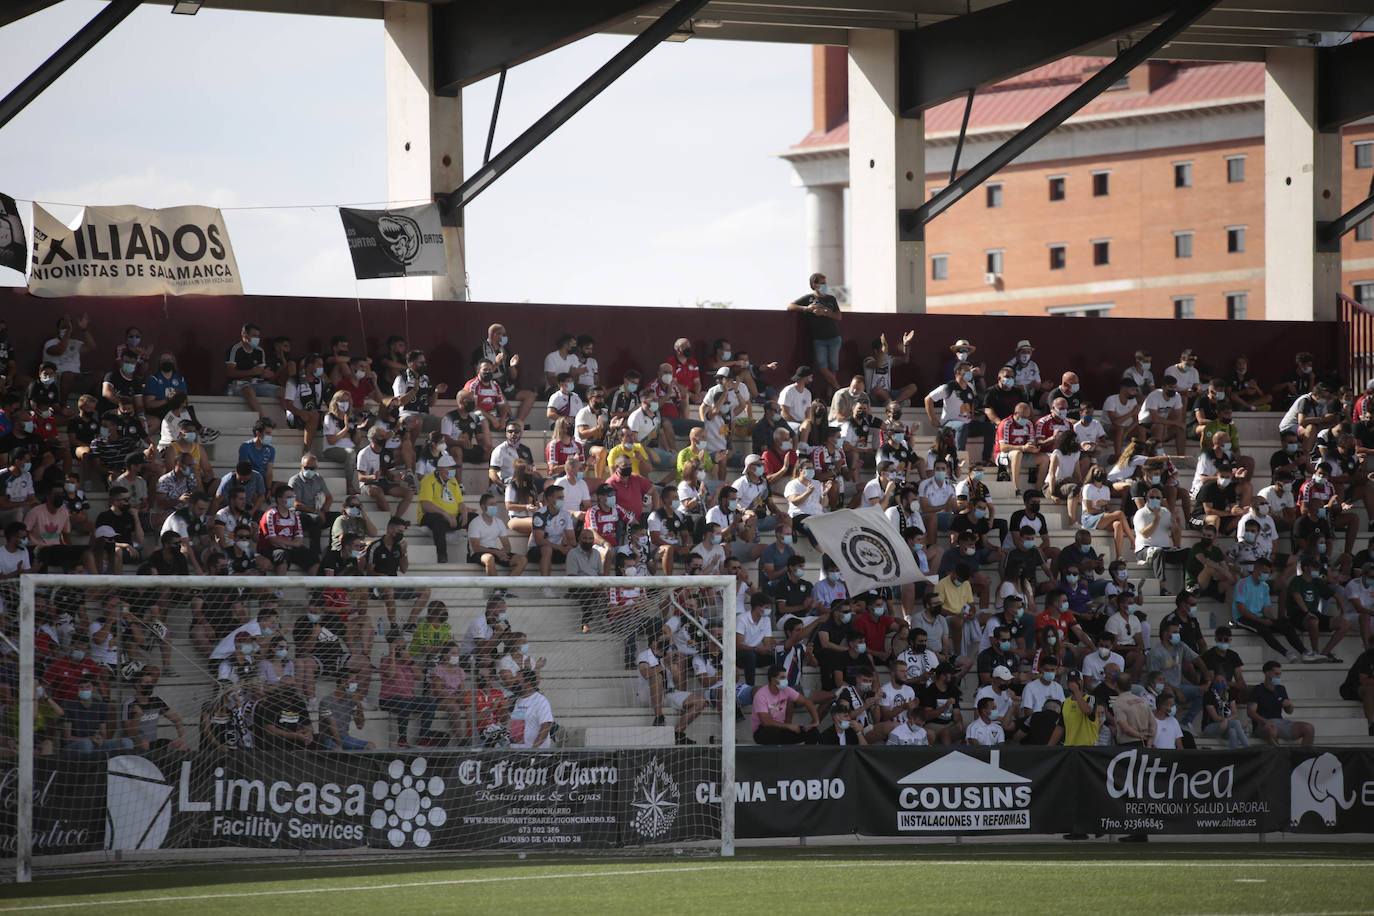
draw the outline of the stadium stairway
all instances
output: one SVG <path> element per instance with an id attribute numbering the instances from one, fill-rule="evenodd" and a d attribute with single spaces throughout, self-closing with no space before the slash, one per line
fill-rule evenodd
<path id="1" fill-rule="evenodd" d="M 534 590 L 515 591 L 506 596 L 512 625 L 529 636 L 533 655 L 550 660 L 542 675 L 542 689 L 551 699 L 567 745 L 604 747 L 672 744 L 672 714 L 667 727 L 652 728 L 650 711 L 636 701 L 637 674 L 623 665 L 619 637 L 580 633 L 580 610 L 571 598 L 545 599 Z M 1285 664 L 1285 683 L 1297 709 L 1293 717 L 1314 723 L 1319 742 L 1359 746 L 1374 745 L 1358 705 L 1340 700 L 1337 690 L 1359 649 L 1357 633 L 1337 647 L 1347 663 Z M 207 445 L 216 474 L 223 475 L 235 466 L 239 444 L 250 437 L 255 415 L 239 397 L 197 395 L 191 400 L 202 423 L 220 430 L 220 439 Z M 170 616 L 179 675 L 163 679 L 158 691 L 175 709 L 200 708 L 212 683 L 204 673 L 190 673 L 196 653 L 185 636 L 189 629 L 189 610 L 175 609 Z M 407 550 L 412 575 L 483 576 L 482 567 L 462 561 L 467 548 L 451 535 L 448 564 L 438 564 L 429 531 L 415 524 L 417 506 L 408 508 Z M 1277 432 L 1280 413 L 1254 412 L 1235 415 L 1240 451 L 1256 459 L 1255 491 L 1269 485 L 1268 455 L 1279 447 Z M 275 478 L 282 482 L 298 471 L 303 445 L 301 433 L 286 426 L 280 403 L 264 400 L 265 414 L 277 421 Z M 1173 598 L 1158 598 L 1152 576 L 1128 555 L 1128 575 L 1146 591 L 1145 607 L 1153 637 L 1161 619 L 1173 609 Z M 1238 629 L 1231 642 L 1244 661 L 1248 683 L 1260 682 L 1259 666 L 1274 654 L 1257 637 Z M 395 742 L 389 714 L 372 709 L 358 735 L 383 747 Z M 1013 483 L 988 481 L 995 517 L 1006 518 L 1022 506 Z M 1063 506 L 1046 499 L 1043 509 L 1056 546 L 1065 546 L 1074 527 Z M 468 590 L 459 610 L 450 615 L 455 638 L 461 635 L 491 592 Z M 485 467 L 468 465 L 460 477 L 465 503 L 474 508 L 488 485 Z M 541 462 L 548 435 L 541 402 L 536 405 L 523 440 Z M 339 507 L 345 490 L 343 465 L 319 458 L 320 471 Z M 1203 598 L 1199 604 L 1199 616 L 1206 636 L 1230 616 L 1223 604 Z M 720 733 L 713 714 L 707 712 L 687 732 L 702 744 Z M 972 721 L 976 676 L 971 674 L 962 682 L 964 721 Z M 1115 552 L 1110 532 L 1094 531 L 1094 547 L 1110 562 Z M 820 571 L 820 556 L 803 540 L 797 546 L 813 576 Z M 365 512 L 380 532 L 390 513 L 380 510 L 364 497 Z M 105 494 L 89 491 L 92 519 L 107 506 Z M 735 732 L 740 744 L 752 743 L 747 714 Z M 1193 459 L 1178 463 L 1182 482 L 1191 482 Z M 820 675 L 808 670 L 803 689 L 817 689 Z M 1181 571 L 1171 569 L 1169 587 L 1175 593 L 1181 586 Z M 376 638 L 371 659 L 377 664 L 386 643 Z M 1183 545 L 1196 541 L 1197 532 L 1184 527 Z M 327 695 L 333 685 L 321 678 L 316 694 Z M 525 537 L 512 537 L 514 550 L 524 551 Z M 1367 522 L 1362 506 L 1357 506 L 1362 536 Z M 1199 739 L 1199 746 L 1223 746 L 1217 740 Z M 491 589 L 501 588 L 504 575 L 491 579 Z M 452 401 L 435 406 L 436 414 L 452 408 Z M 972 439 L 969 451 L 977 455 L 978 439 Z M 199 726 L 187 717 L 188 731 Z"/>

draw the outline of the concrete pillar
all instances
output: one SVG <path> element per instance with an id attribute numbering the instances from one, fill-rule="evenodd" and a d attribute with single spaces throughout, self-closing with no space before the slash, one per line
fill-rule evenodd
<path id="1" fill-rule="evenodd" d="M 898 113 L 896 32 L 874 30 L 849 31 L 849 111 L 850 225 L 851 301 L 855 310 L 870 312 L 925 312 L 925 243 L 899 243 L 897 211 L 917 207 L 922 202 L 925 177 L 923 119 L 904 119 Z"/>
<path id="2" fill-rule="evenodd" d="M 811 186 L 806 189 L 806 221 L 808 245 L 808 271 L 824 273 L 830 286 L 844 285 L 844 251 L 843 188 L 838 186 Z"/>
<path id="3" fill-rule="evenodd" d="M 392 202 L 433 200 L 434 192 L 457 189 L 463 178 L 462 99 L 433 96 L 430 8 L 426 4 L 388 3 L 384 5 L 387 163 L 388 197 Z M 449 269 L 448 276 L 392 280 L 392 295 L 399 298 L 453 300 L 467 299 L 462 228 L 443 228 Z"/>
<path id="4" fill-rule="evenodd" d="M 1340 148 L 1338 132 L 1322 133 L 1317 130 L 1316 51 L 1308 48 L 1269 48 L 1266 57 L 1265 100 L 1265 315 L 1272 320 L 1336 320 L 1341 271 L 1340 252 L 1317 252 L 1315 245 L 1315 221 L 1335 219 L 1341 214 Z"/>

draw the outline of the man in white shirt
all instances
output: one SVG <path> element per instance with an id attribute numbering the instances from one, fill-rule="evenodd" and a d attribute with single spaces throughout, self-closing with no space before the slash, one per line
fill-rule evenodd
<path id="1" fill-rule="evenodd" d="M 1114 646 L 1125 660 L 1122 670 L 1127 670 L 1133 681 L 1138 682 L 1144 667 L 1147 649 L 1145 643 L 1144 626 L 1134 612 L 1135 604 L 1130 596 L 1119 593 L 1108 600 L 1114 605 L 1114 611 L 1109 617 L 1104 627 L 1104 632 L 1113 636 Z"/>
<path id="2" fill-rule="evenodd" d="M 743 671 L 745 682 L 751 686 L 755 685 L 757 669 L 760 665 L 766 668 L 774 662 L 773 622 L 771 616 L 771 598 L 759 591 L 749 598 L 749 613 L 738 617 L 736 626 L 737 663 Z"/>
<path id="3" fill-rule="evenodd" d="M 1027 714 L 1041 711 L 1048 700 L 1057 700 L 1062 704 L 1065 700 L 1065 694 L 1061 685 L 1056 680 L 1057 670 L 1057 661 L 1052 657 L 1047 657 L 1041 660 L 1039 676 L 1025 685 L 1022 694 L 1022 711 Z"/>
<path id="4" fill-rule="evenodd" d="M 1129 436 L 1139 442 L 1145 439 L 1144 429 L 1139 425 L 1137 414 L 1139 409 L 1138 386 L 1133 379 L 1126 377 L 1121 380 L 1119 392 L 1105 398 L 1102 408 L 1107 417 L 1109 432 L 1115 451 L 1119 454 L 1123 447 L 1125 438 Z"/>
<path id="5" fill-rule="evenodd" d="M 1258 497 L 1263 497 L 1269 507 L 1269 515 L 1275 522 L 1276 526 L 1281 523 L 1289 530 L 1296 521 L 1297 516 L 1295 490 L 1291 473 L 1282 471 L 1274 476 L 1272 484 L 1259 491 Z"/>
<path id="6" fill-rule="evenodd" d="M 1183 350 L 1178 363 L 1169 367 L 1168 372 L 1176 379 L 1178 391 L 1184 396 L 1185 400 L 1190 400 L 1198 395 L 1201 386 L 1199 373 L 1196 367 L 1197 357 L 1194 351 L 1190 348 Z"/>
<path id="7" fill-rule="evenodd" d="M 918 487 L 918 494 L 924 529 L 927 533 L 927 546 L 931 546 L 934 542 L 937 530 L 948 530 L 957 509 L 955 497 L 955 485 L 949 478 L 948 463 L 941 458 L 935 462 L 932 475 L 921 481 Z"/>
<path id="8" fill-rule="evenodd" d="M 1080 406 L 1080 416 L 1071 428 L 1081 446 L 1090 446 L 1085 449 L 1085 455 L 1092 461 L 1096 462 L 1099 456 L 1105 454 L 1105 449 L 1110 441 L 1097 413 L 1095 406 L 1090 402 L 1084 401 Z"/>
<path id="9" fill-rule="evenodd" d="M 1169 595 L 1164 578 L 1166 563 L 1183 564 L 1188 551 L 1180 546 L 1181 532 L 1179 522 L 1162 503 L 1163 493 L 1158 487 L 1152 487 L 1147 494 L 1146 505 L 1137 510 L 1133 518 L 1133 525 L 1135 532 L 1135 550 L 1138 564 L 1151 566 L 1158 583 L 1161 595 Z"/>
<path id="10" fill-rule="evenodd" d="M 1128 367 L 1123 374 L 1123 380 L 1129 378 L 1134 382 L 1142 394 L 1148 394 L 1155 386 L 1155 380 L 1151 370 L 1152 363 L 1151 352 L 1142 350 L 1136 350 L 1132 366 Z"/>
<path id="11" fill-rule="evenodd" d="M 1166 374 L 1161 388 L 1152 391 L 1144 398 L 1137 419 L 1157 442 L 1163 443 L 1172 437 L 1178 454 L 1183 454 L 1187 439 L 1187 426 L 1183 402 L 1177 391 L 1177 381 L 1172 374 Z"/>
<path id="12" fill-rule="evenodd" d="M 639 404 L 629 415 L 626 420 L 626 426 L 636 434 L 637 441 L 648 451 L 651 462 L 655 468 L 666 468 L 674 465 L 677 451 L 676 444 L 671 425 L 664 424 L 659 413 L 659 403 L 657 397 L 647 390 L 641 396 Z"/>
<path id="13" fill-rule="evenodd" d="M 553 729 L 555 724 L 552 708 L 548 700 L 538 689 L 538 671 L 521 671 L 520 695 L 511 712 L 509 730 L 512 747 L 539 749 L 551 747 Z"/>
<path id="14" fill-rule="evenodd" d="M 1371 633 L 1371 618 L 1374 614 L 1374 564 L 1366 564 L 1358 574 L 1350 580 L 1345 589 L 1346 601 L 1345 616 L 1352 628 L 1358 624 L 1362 645 L 1369 645 Z"/>
<path id="15" fill-rule="evenodd" d="M 882 722 L 897 721 L 905 722 L 909 711 L 915 700 L 915 691 L 908 681 L 908 666 L 903 660 L 895 659 L 890 666 L 890 680 L 881 686 L 879 694 L 879 717 Z"/>
<path id="16" fill-rule="evenodd" d="M 565 508 L 580 522 L 583 514 L 592 504 L 593 500 L 583 472 L 585 463 L 580 458 L 570 457 L 567 461 L 565 474 L 554 481 L 557 486 L 563 488 Z"/>
<path id="17" fill-rule="evenodd" d="M 784 420 L 795 432 L 805 418 L 813 399 L 808 387 L 813 377 L 813 369 L 809 366 L 804 365 L 798 367 L 793 376 L 791 384 L 784 387 L 779 394 L 779 404 Z"/>
<path id="18" fill-rule="evenodd" d="M 1257 538 L 1253 546 L 1258 554 L 1273 559 L 1273 553 L 1278 541 L 1278 530 L 1274 520 L 1270 513 L 1270 506 L 1265 496 L 1258 494 L 1252 500 L 1249 511 L 1239 520 L 1237 532 L 1243 533 L 1252 521 L 1258 526 Z"/>
<path id="19" fill-rule="evenodd" d="M 925 711 L 916 703 L 906 713 L 904 717 L 888 735 L 886 744 L 897 746 L 929 746 L 929 734 L 925 727 Z"/>
<path id="20" fill-rule="evenodd" d="M 547 399 L 546 416 L 551 430 L 560 417 L 567 417 L 574 422 L 585 406 L 584 402 L 574 389 L 573 376 L 567 372 L 560 372 L 555 379 L 555 388 Z"/>
<path id="21" fill-rule="evenodd" d="M 546 355 L 543 365 L 546 395 L 550 394 L 558 385 L 557 376 L 563 372 L 575 377 L 583 370 L 583 361 L 575 346 L 577 340 L 573 334 L 565 332 L 558 339 L 557 349 Z"/>
<path id="22" fill-rule="evenodd" d="M 484 493 L 480 501 L 480 511 L 469 521 L 466 535 L 469 540 L 469 557 L 482 564 L 488 576 L 497 576 L 497 567 L 509 569 L 511 576 L 520 576 L 528 561 L 526 556 L 513 553 L 507 526 L 500 516 L 501 507 L 499 502 L 491 493 Z"/>
<path id="23" fill-rule="evenodd" d="M 986 746 L 995 746 L 1004 743 L 1006 739 L 1002 725 L 994 719 L 994 710 L 996 702 L 994 698 L 985 696 L 977 701 L 977 715 L 966 731 L 966 742 L 971 745 Z"/>
<path id="24" fill-rule="evenodd" d="M 1155 728 L 1150 743 L 1152 747 L 1163 749 L 1183 749 L 1183 733 L 1181 724 L 1174 714 L 1176 700 L 1172 693 L 1166 692 L 1157 696 L 1154 714 Z"/>
<path id="25" fill-rule="evenodd" d="M 1083 676 L 1085 689 L 1089 691 L 1105 679 L 1110 683 L 1125 669 L 1125 662 L 1122 656 L 1114 651 L 1115 637 L 1108 633 L 1104 632 L 1096 638 L 1096 651 L 1084 655 L 1080 662 L 1080 669 Z"/>

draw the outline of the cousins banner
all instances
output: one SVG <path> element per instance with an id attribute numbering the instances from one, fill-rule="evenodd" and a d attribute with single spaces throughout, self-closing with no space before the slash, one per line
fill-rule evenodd
<path id="1" fill-rule="evenodd" d="M 0 194 L 0 266 L 24 273 L 28 264 L 27 249 L 27 235 L 15 201 L 7 195 Z"/>
<path id="2" fill-rule="evenodd" d="M 357 279 L 371 279 L 446 275 L 448 270 L 438 204 L 428 204 L 414 207 L 390 210 L 339 209 Z"/>
<path id="3" fill-rule="evenodd" d="M 94 295 L 123 296 L 208 294 L 219 295 L 242 295 L 238 269 L 220 211 L 211 207 L 186 206 L 153 210 L 134 206 L 87 207 L 77 227 L 70 229 L 36 203 L 34 207 L 34 241 L 28 290 L 35 295 L 47 297 Z"/>
<path id="4" fill-rule="evenodd" d="M 139 755 L 37 758 L 35 765 L 34 846 L 38 855 L 93 851 L 240 847 L 286 849 L 514 849 L 521 850 L 614 849 L 710 840 L 720 837 L 720 763 L 701 749 L 660 750 L 359 752 L 200 754 L 160 751 Z M 735 820 L 739 837 L 789 837 L 841 835 L 914 836 L 1074 833 L 1194 834 L 1291 832 L 1374 833 L 1374 751 L 1308 748 L 1221 751 L 1157 751 L 1135 748 L 880 748 L 740 748 L 737 755 Z M 18 783 L 13 768 L 0 772 L 0 849 L 13 856 Z"/>

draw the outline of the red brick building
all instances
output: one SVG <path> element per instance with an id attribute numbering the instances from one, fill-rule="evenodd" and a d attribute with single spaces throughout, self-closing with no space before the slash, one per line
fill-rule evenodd
<path id="1" fill-rule="evenodd" d="M 929 313 L 1109 315 L 1119 317 L 1265 318 L 1264 64 L 1151 61 L 1084 108 L 1036 146 L 927 225 L 926 304 Z M 844 203 L 849 171 L 845 48 L 815 49 L 815 124 L 805 139 L 782 155 L 794 166 L 795 183 L 807 189 L 812 270 L 826 271 L 833 285 L 844 276 Z M 1105 62 L 1076 56 L 1027 72 L 976 94 L 960 162 L 965 169 L 1058 101 Z M 925 120 L 927 194 L 946 184 L 965 106 L 962 98 L 928 110 Z M 1343 212 L 1369 195 L 1374 171 L 1374 118 L 1346 127 L 1341 141 Z M 1368 220 L 1342 240 L 1342 292 L 1374 307 L 1374 226 Z"/>

